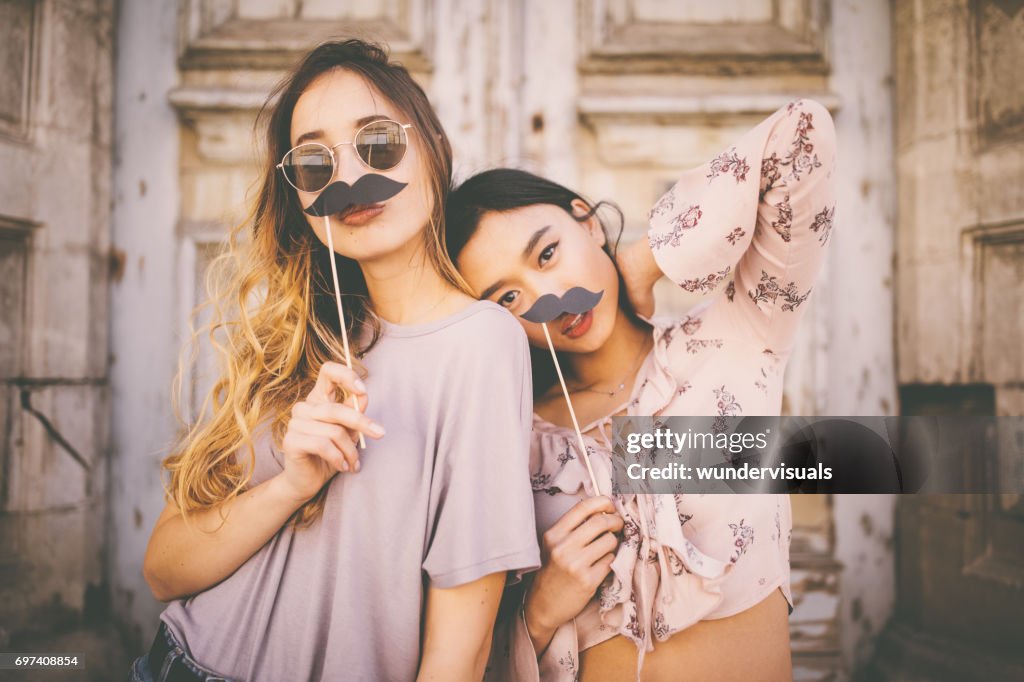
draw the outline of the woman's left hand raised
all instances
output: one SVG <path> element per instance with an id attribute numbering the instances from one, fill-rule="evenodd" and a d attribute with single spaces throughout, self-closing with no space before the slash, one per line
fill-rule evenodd
<path id="1" fill-rule="evenodd" d="M 635 311 L 643 317 L 649 318 L 654 314 L 655 306 L 653 287 L 662 274 L 649 245 L 648 240 L 644 238 L 623 248 L 616 253 L 616 264 L 625 284 L 627 296 Z"/>

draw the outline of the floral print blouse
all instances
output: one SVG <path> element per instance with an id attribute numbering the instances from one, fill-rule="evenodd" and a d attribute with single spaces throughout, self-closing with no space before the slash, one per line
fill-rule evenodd
<path id="1" fill-rule="evenodd" d="M 780 414 L 784 371 L 799 323 L 824 260 L 834 220 L 836 136 L 829 112 L 816 101 L 798 100 L 783 107 L 705 165 L 688 171 L 651 209 L 648 238 L 654 257 L 664 274 L 686 291 L 708 294 L 729 277 L 733 280 L 679 319 L 653 320 L 654 348 L 641 366 L 629 399 L 609 415 L 583 427 L 588 450 L 602 491 L 611 490 L 611 445 L 609 434 L 612 414 L 722 416 Z M 696 494 L 656 495 L 618 494 L 611 497 L 626 523 L 612 570 L 584 611 L 560 628 L 538 661 L 522 616 L 522 595 L 529 580 L 509 587 L 515 607 L 499 617 L 487 679 L 571 681 L 578 678 L 579 652 L 620 634 L 637 644 L 639 661 L 661 641 L 703 619 L 724 618 L 753 606 L 779 588 L 791 606 L 789 552 L 792 523 L 789 496 L 766 494 Z M 573 432 L 534 416 L 531 471 L 539 536 L 575 504 L 594 493 Z"/>

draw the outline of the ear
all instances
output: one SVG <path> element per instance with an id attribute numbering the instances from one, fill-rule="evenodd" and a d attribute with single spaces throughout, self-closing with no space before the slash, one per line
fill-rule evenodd
<path id="1" fill-rule="evenodd" d="M 603 247 L 606 243 L 607 239 L 599 219 L 595 213 L 585 220 L 578 219 L 592 212 L 592 208 L 583 201 L 578 199 L 574 199 L 571 204 L 573 215 L 599 247 Z"/>

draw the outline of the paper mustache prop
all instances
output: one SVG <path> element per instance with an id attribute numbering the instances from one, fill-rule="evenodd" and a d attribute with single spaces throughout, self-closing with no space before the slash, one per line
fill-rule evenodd
<path id="1" fill-rule="evenodd" d="M 587 450 L 564 379 L 551 338 L 547 323 L 565 313 L 582 314 L 592 310 L 602 298 L 604 290 L 594 293 L 582 287 L 573 287 L 560 296 L 549 294 L 542 295 L 521 317 L 529 322 L 541 323 L 556 371 L 570 414 L 577 437 L 581 453 L 596 495 L 602 494 L 592 467 Z"/>
<path id="2" fill-rule="evenodd" d="M 382 175 L 370 173 L 362 176 L 351 186 L 342 181 L 337 181 L 327 186 L 310 206 L 304 209 L 307 214 L 318 217 L 323 217 L 328 249 L 330 253 L 330 262 L 338 316 L 341 330 L 346 364 L 351 371 L 353 367 L 343 311 L 330 219 L 330 216 L 344 211 L 354 205 L 371 204 L 386 200 L 405 188 L 407 184 L 394 181 Z M 357 396 L 351 395 L 352 406 L 359 412 Z M 365 436 L 359 432 L 359 445 L 365 448 Z"/>
<path id="3" fill-rule="evenodd" d="M 567 291 L 560 297 L 553 294 L 546 294 L 540 297 L 521 317 L 529 321 L 537 323 L 544 323 L 552 321 L 564 313 L 581 314 L 593 309 L 603 297 L 603 291 L 595 293 L 581 287 L 573 287 Z"/>
<path id="4" fill-rule="evenodd" d="M 317 217 L 324 217 L 336 214 L 356 205 L 373 204 L 390 198 L 406 187 L 406 183 L 400 183 L 380 174 L 370 173 L 362 176 L 351 186 L 343 181 L 336 181 L 324 188 L 314 202 L 304 210 L 307 214 Z"/>

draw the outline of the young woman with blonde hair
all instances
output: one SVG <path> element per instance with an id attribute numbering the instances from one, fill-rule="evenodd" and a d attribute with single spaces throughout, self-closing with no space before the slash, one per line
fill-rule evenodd
<path id="1" fill-rule="evenodd" d="M 472 679 L 481 677 L 506 571 L 539 565 L 526 463 L 532 400 L 527 342 L 519 324 L 499 306 L 471 298 L 443 248 L 443 207 L 451 179 L 451 150 L 438 120 L 420 87 L 378 47 L 354 40 L 324 44 L 310 52 L 267 101 L 265 163 L 252 219 L 232 233 L 227 285 L 217 296 L 211 331 L 222 365 L 203 414 L 164 463 L 170 474 L 169 498 L 147 548 L 144 572 L 158 599 L 170 600 L 152 649 L 134 664 L 131 679 L 357 680 Z M 345 319 L 340 319 L 331 272 L 337 268 Z M 354 372 L 342 364 L 348 350 L 358 361 Z M 252 241 L 243 252 L 238 243 L 244 228 Z"/>

